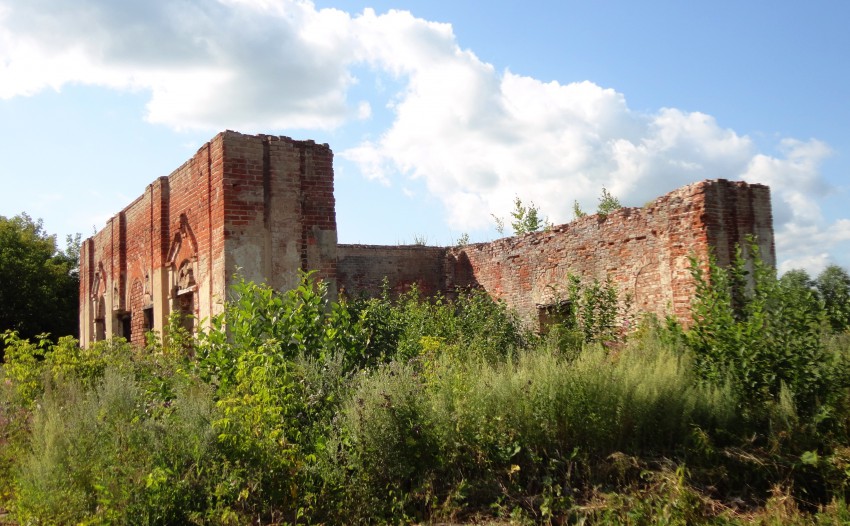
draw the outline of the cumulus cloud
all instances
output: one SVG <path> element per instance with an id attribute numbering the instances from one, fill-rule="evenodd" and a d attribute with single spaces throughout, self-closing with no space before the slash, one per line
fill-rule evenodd
<path id="1" fill-rule="evenodd" d="M 396 120 L 378 141 L 366 142 L 342 155 L 360 163 L 365 173 L 383 181 L 395 171 L 425 180 L 430 191 L 444 200 L 452 227 L 460 229 L 483 227 L 490 223 L 490 213 L 509 210 L 516 193 L 542 207 L 556 223 L 570 220 L 573 200 L 577 200 L 587 209 L 594 209 L 603 186 L 630 204 L 640 204 L 678 186 L 704 178 L 737 177 L 745 171 L 755 152 L 751 140 L 719 127 L 711 116 L 665 108 L 653 116 L 630 111 L 622 94 L 587 82 L 566 84 L 546 83 L 506 71 L 500 74 L 471 55 L 458 52 L 446 58 L 443 68 L 466 72 L 463 81 L 452 84 L 452 95 L 441 94 L 430 86 L 446 86 L 448 75 L 435 68 L 411 69 L 410 89 L 396 107 Z"/>
<path id="2" fill-rule="evenodd" d="M 814 274 L 835 261 L 829 254 L 837 251 L 842 252 L 850 238 L 850 220 L 840 219 L 830 222 L 824 219 L 819 202 L 827 197 L 834 190 L 826 184 L 820 174 L 821 163 L 832 153 L 828 146 L 818 140 L 801 141 L 793 139 L 785 139 L 780 143 L 781 158 L 758 154 L 753 157 L 747 170 L 742 176 L 745 180 L 762 182 L 771 186 L 773 197 L 773 211 L 777 253 L 781 256 L 780 271 L 786 271 L 793 268 L 805 268 Z"/>
<path id="3" fill-rule="evenodd" d="M 59 89 L 68 83 L 91 84 L 124 89 L 149 90 L 148 120 L 178 128 L 264 127 L 311 128 L 332 128 L 357 112 L 347 106 L 346 91 L 352 80 L 346 66 L 351 61 L 351 47 L 336 37 L 335 27 L 351 23 L 347 14 L 333 10 L 317 11 L 310 2 L 281 2 L 133 0 L 125 2 L 86 0 L 67 2 L 51 0 L 0 3 L 0 98 L 31 94 L 46 88 Z"/>
<path id="4" fill-rule="evenodd" d="M 603 185 L 627 205 L 639 205 L 678 186 L 706 178 L 737 178 L 769 184 L 773 188 L 778 251 L 785 265 L 816 269 L 828 260 L 827 254 L 850 239 L 850 220 L 825 221 L 818 200 L 828 192 L 819 167 L 830 151 L 821 141 L 782 140 L 777 156 L 759 152 L 751 139 L 719 124 L 711 115 L 668 108 L 642 113 L 629 109 L 624 94 L 588 81 L 565 83 L 541 80 L 497 69 L 460 47 L 450 25 L 423 20 L 403 10 L 378 14 L 368 9 L 356 16 L 334 9 L 318 9 L 307 0 L 132 0 L 122 1 L 0 0 L 0 98 L 9 98 L 76 83 L 150 92 L 147 119 L 176 128 L 266 130 L 303 128 L 328 129 L 372 119 L 375 103 L 391 108 L 391 125 L 339 154 L 358 165 L 365 177 L 387 184 L 408 178 L 419 179 L 444 205 L 450 227 L 466 231 L 491 227 L 491 213 L 504 214 L 512 208 L 514 195 L 535 203 L 555 222 L 569 221 L 574 199 L 587 210 L 594 210 Z M 377 90 L 372 101 L 349 100 L 355 69 L 375 72 L 379 84 L 388 75 L 402 87 L 396 94 Z"/>

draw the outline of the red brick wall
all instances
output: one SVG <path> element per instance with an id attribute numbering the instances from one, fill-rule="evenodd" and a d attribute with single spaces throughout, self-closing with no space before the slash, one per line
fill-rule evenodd
<path id="1" fill-rule="evenodd" d="M 766 263 L 775 264 L 769 190 L 766 186 L 719 180 L 692 184 L 665 195 L 642 208 L 624 208 L 606 216 L 588 216 L 550 230 L 455 248 L 339 245 L 338 284 L 350 293 L 379 294 L 383 278 L 387 277 L 391 290 L 401 290 L 415 282 L 428 293 L 439 291 L 448 295 L 459 287 L 481 287 L 516 310 L 527 320 L 536 320 L 538 306 L 550 304 L 565 295 L 568 276 L 573 273 L 587 280 L 612 278 L 623 295 L 630 295 L 636 312 L 650 312 L 662 317 L 671 313 L 686 324 L 690 318 L 690 304 L 694 290 L 688 257 L 694 255 L 705 261 L 712 246 L 721 265 L 729 264 L 736 243 L 742 243 L 748 234 L 757 234 Z"/>
<path id="2" fill-rule="evenodd" d="M 245 277 L 284 290 L 297 284 L 298 270 L 314 270 L 334 288 L 338 284 L 350 293 L 378 294 L 385 276 L 393 290 L 402 291 L 415 282 L 423 292 L 452 294 L 457 287 L 481 287 L 529 319 L 535 319 L 538 306 L 553 302 L 563 291 L 570 273 L 589 279 L 614 279 L 623 294 L 630 294 L 637 310 L 688 319 L 693 287 L 689 271 L 688 255 L 705 259 L 712 248 L 721 264 L 728 263 L 736 246 L 749 234 L 758 235 L 763 257 L 769 264 L 775 262 L 769 190 L 765 186 L 719 180 L 692 184 L 661 197 L 642 208 L 623 208 L 606 217 L 590 216 L 541 232 L 458 248 L 337 245 L 333 187 L 333 156 L 329 146 L 267 135 L 249 136 L 226 130 L 215 137 L 168 177 L 160 177 L 81 247 L 81 339 L 86 344 L 94 338 L 94 283 L 98 268 L 103 268 L 108 335 L 122 333 L 117 317 L 130 313 L 133 342 L 142 343 L 143 310 L 153 303 L 155 328 L 161 329 L 169 312 L 176 307 L 176 267 L 190 260 L 197 285 L 192 290 L 196 318 L 203 319 L 221 311 L 231 277 L 238 271 Z"/>
<path id="3" fill-rule="evenodd" d="M 234 132 L 225 132 L 223 176 L 225 225 L 224 232 L 226 276 L 228 280 L 237 271 L 248 280 L 268 283 L 278 289 L 289 289 L 297 283 L 299 269 L 318 271 L 318 276 L 336 285 L 336 227 L 333 185 L 332 153 L 328 145 L 318 145 L 311 141 L 295 141 L 285 137 L 240 135 Z"/>
<path id="4" fill-rule="evenodd" d="M 117 255 L 118 251 L 114 246 L 114 231 L 118 221 L 116 217 L 112 217 L 97 235 L 84 241 L 80 255 L 81 264 L 80 303 L 80 333 L 81 341 L 85 342 L 90 341 L 94 333 L 94 322 L 96 315 L 94 307 L 95 296 L 99 293 L 95 289 L 96 277 L 99 272 L 103 273 L 102 279 L 106 282 L 100 286 L 106 289 L 102 299 L 111 302 L 113 285 L 119 279 L 114 275 L 116 265 L 113 264 L 113 254 Z"/>
<path id="5" fill-rule="evenodd" d="M 131 341 L 140 344 L 144 343 L 143 335 L 147 331 L 152 329 L 152 327 L 146 327 L 142 307 L 144 303 L 144 286 L 142 280 L 136 279 L 130 282 L 129 294 L 128 298 L 131 312 L 130 326 L 131 330 Z M 124 335 L 125 339 L 128 336 Z"/>
<path id="6" fill-rule="evenodd" d="M 301 181 L 303 231 L 302 236 L 304 268 L 318 271 L 317 277 L 335 284 L 337 276 L 337 247 L 333 168 L 333 155 L 328 145 L 318 145 L 309 140 L 300 144 L 299 152 L 301 161 L 300 165 Z"/>
<path id="7" fill-rule="evenodd" d="M 160 326 L 172 308 L 173 276 L 169 272 L 185 258 L 195 259 L 199 301 L 195 301 L 197 317 L 209 317 L 211 310 L 213 259 L 223 255 L 223 240 L 213 244 L 214 232 L 223 233 L 221 176 L 212 174 L 213 166 L 220 167 L 220 135 L 202 148 L 189 160 L 167 177 L 160 177 L 147 187 L 142 195 L 109 220 L 106 227 L 84 242 L 81 255 L 84 265 L 81 269 L 80 303 L 82 308 L 90 304 L 95 273 L 99 265 L 103 265 L 112 296 L 107 316 L 113 319 L 106 327 L 109 335 L 122 335 L 119 317 L 130 314 L 132 342 L 139 344 L 144 343 L 144 309 L 153 305 L 155 296 L 160 301 L 152 307 Z M 92 308 L 81 309 L 81 338 L 84 344 L 92 341 L 94 334 L 90 328 L 93 318 Z M 180 239 L 182 246 L 179 252 L 174 250 L 175 239 Z"/>
<path id="8" fill-rule="evenodd" d="M 144 306 L 144 288 L 146 282 L 150 283 L 150 270 L 152 266 L 152 249 L 156 243 L 153 226 L 157 220 L 151 216 L 153 193 L 150 184 L 144 194 L 124 209 L 122 213 L 127 220 L 125 240 L 126 248 L 123 259 L 125 274 L 124 284 L 120 289 L 127 292 L 121 295 L 125 304 L 119 309 L 112 309 L 128 313 L 131 317 L 131 340 L 135 343 L 144 343 L 143 319 L 142 310 Z M 121 335 L 127 337 L 126 333 Z"/>
<path id="9" fill-rule="evenodd" d="M 297 284 L 299 269 L 314 269 L 335 288 L 336 268 L 336 226 L 334 209 L 332 155 L 329 146 L 282 137 L 248 136 L 226 130 L 204 145 L 194 156 L 168 176 L 157 179 L 136 199 L 109 221 L 105 228 L 83 243 L 81 258 L 81 339 L 84 344 L 94 339 L 93 285 L 97 268 L 102 264 L 107 283 L 107 335 L 121 335 L 120 317 L 130 314 L 133 343 L 143 343 L 144 309 L 153 304 L 155 328 L 162 329 L 169 313 L 177 307 L 177 269 L 188 260 L 197 284 L 192 289 L 195 318 L 202 321 L 222 310 L 230 277 L 239 269 L 249 279 L 266 282 L 281 290 Z"/>
<path id="10" fill-rule="evenodd" d="M 735 244 L 742 242 L 747 234 L 757 234 L 766 262 L 775 264 L 769 191 L 766 186 L 719 180 L 692 184 L 665 195 L 643 208 L 623 208 L 604 217 L 588 216 L 549 230 L 451 250 L 449 259 L 454 261 L 455 286 L 473 285 L 482 287 L 495 297 L 504 300 L 526 318 L 535 319 L 538 305 L 548 304 L 564 293 L 568 274 L 574 274 L 586 279 L 613 279 L 622 294 L 629 294 L 637 312 L 650 312 L 662 317 L 671 313 L 686 324 L 690 318 L 690 304 L 694 290 L 688 258 L 693 254 L 704 261 L 713 246 L 721 266 L 728 264 Z"/>
<path id="11" fill-rule="evenodd" d="M 439 247 L 412 246 L 339 245 L 337 271 L 339 288 L 351 297 L 360 294 L 374 297 L 381 294 L 385 277 L 392 293 L 396 294 L 407 291 L 414 283 L 425 295 L 453 292 L 453 288 L 449 287 L 446 271 L 446 260 L 447 249 Z"/>

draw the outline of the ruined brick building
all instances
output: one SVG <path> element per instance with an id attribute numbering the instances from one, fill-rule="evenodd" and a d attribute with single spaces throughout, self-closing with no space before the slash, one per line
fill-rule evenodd
<path id="1" fill-rule="evenodd" d="M 712 249 L 721 264 L 728 263 L 737 243 L 754 233 L 767 263 L 775 262 L 769 189 L 765 186 L 719 179 L 692 184 L 669 193 L 640 208 L 624 208 L 605 216 L 589 216 L 540 232 L 458 247 L 341 245 L 337 243 L 332 157 L 329 146 L 277 136 L 251 136 L 228 131 L 217 135 L 171 175 L 157 179 L 82 246 L 80 257 L 80 339 L 84 344 L 116 335 L 142 344 L 146 330 L 162 330 L 171 312 L 182 312 L 189 328 L 222 311 L 228 288 L 237 270 L 247 279 L 265 282 L 278 289 L 288 289 L 298 282 L 298 269 L 313 270 L 335 290 L 376 295 L 385 277 L 393 290 L 402 290 L 415 282 L 425 292 L 451 294 L 460 287 L 481 287 L 534 323 L 557 300 L 570 273 L 589 278 L 611 277 L 623 292 L 631 295 L 635 309 L 687 320 L 693 289 L 687 256 L 705 258 Z"/>

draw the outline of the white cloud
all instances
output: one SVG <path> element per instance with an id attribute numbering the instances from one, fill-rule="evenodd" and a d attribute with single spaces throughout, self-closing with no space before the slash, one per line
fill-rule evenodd
<path id="1" fill-rule="evenodd" d="M 178 128 L 331 128 L 342 123 L 348 115 L 346 91 L 352 80 L 347 69 L 353 52 L 344 30 L 337 39 L 337 28 L 350 26 L 350 16 L 337 10 L 316 10 L 310 2 L 286 1 L 173 2 L 169 0 L 134 0 L 123 2 L 80 0 L 72 3 L 54 0 L 29 0 L 25 2 L 0 1 L 0 98 L 31 94 L 46 88 L 59 89 L 67 83 L 91 84 L 126 89 L 149 89 L 148 120 Z"/>
<path id="2" fill-rule="evenodd" d="M 536 202 L 556 223 L 570 220 L 573 200 L 578 199 L 585 209 L 594 209 L 603 185 L 628 204 L 640 204 L 680 185 L 706 178 L 736 177 L 745 171 L 755 151 L 751 140 L 719 127 L 711 116 L 665 108 L 653 116 L 630 111 L 623 95 L 588 82 L 566 84 L 548 83 L 506 72 L 500 74 L 471 54 L 458 51 L 445 56 L 441 67 L 419 68 L 409 65 L 410 87 L 395 108 L 396 120 L 380 139 L 342 153 L 346 157 L 360 163 L 366 173 L 385 181 L 394 170 L 425 180 L 430 191 L 444 201 L 452 228 L 465 230 L 485 227 L 493 222 L 489 214 L 510 210 L 515 195 Z"/>
<path id="3" fill-rule="evenodd" d="M 847 243 L 850 239 L 850 220 L 840 219 L 830 222 L 823 217 L 820 201 L 828 196 L 832 189 L 826 184 L 820 173 L 821 162 L 832 153 L 828 146 L 818 140 L 801 141 L 793 139 L 785 139 L 779 144 L 782 157 L 773 157 L 762 154 L 754 155 L 747 170 L 741 175 L 744 180 L 768 184 L 771 188 L 777 254 L 780 259 L 779 271 L 786 271 L 792 268 L 804 268 L 814 275 L 827 265 L 836 261 L 828 256 L 829 253 L 846 253 Z"/>
<path id="4" fill-rule="evenodd" d="M 808 271 L 811 275 L 815 275 L 825 268 L 828 264 L 839 264 L 846 267 L 846 261 L 839 261 L 834 254 L 845 254 L 850 240 L 850 220 L 840 219 L 830 223 L 822 223 L 810 226 L 804 226 L 791 222 L 780 225 L 776 233 L 776 243 L 777 253 L 782 256 L 779 265 L 779 271 L 783 272 L 796 268 L 802 268 Z"/>
<path id="5" fill-rule="evenodd" d="M 466 231 L 492 226 L 491 213 L 507 214 L 515 195 L 537 204 L 555 223 L 570 220 L 573 200 L 593 211 L 603 185 L 627 205 L 639 205 L 678 186 L 706 178 L 739 178 L 772 186 L 778 251 L 784 265 L 799 264 L 815 270 L 850 239 L 848 220 L 825 221 L 818 199 L 828 192 L 819 168 L 830 149 L 821 142 L 785 139 L 776 157 L 758 152 L 751 138 L 721 126 L 709 115 L 669 108 L 647 113 L 630 110 L 622 93 L 587 82 L 547 82 L 495 68 L 459 46 L 450 25 L 423 20 L 403 10 L 379 15 L 369 9 L 356 16 L 334 9 L 318 10 L 307 0 L 132 0 L 122 1 L 0 0 L 0 99 L 76 83 L 150 92 L 147 119 L 176 128 L 268 130 L 301 128 L 330 129 L 356 120 L 374 122 L 373 106 L 390 108 L 392 124 L 339 154 L 359 166 L 365 176 L 387 185 L 400 177 L 418 178 L 444 204 L 451 228 Z M 355 69 L 375 72 L 374 85 L 385 86 L 384 77 L 392 77 L 402 87 L 396 94 L 375 89 L 379 101 L 348 100 Z"/>

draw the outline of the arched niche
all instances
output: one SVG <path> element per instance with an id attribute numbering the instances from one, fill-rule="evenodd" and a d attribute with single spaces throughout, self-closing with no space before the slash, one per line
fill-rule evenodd
<path id="1" fill-rule="evenodd" d="M 92 325 L 92 333 L 95 341 L 101 341 L 106 339 L 106 299 L 105 297 L 107 288 L 106 279 L 106 274 L 102 262 L 98 264 L 95 274 L 91 290 L 91 311 L 93 314 Z"/>
<path id="2" fill-rule="evenodd" d="M 121 335 L 128 341 L 133 341 L 135 330 L 140 329 L 145 330 L 145 327 L 139 323 L 139 318 L 142 314 L 142 304 L 143 288 L 142 281 L 136 277 L 129 288 L 127 306 L 127 310 L 121 313 L 119 317 L 121 331 Z"/>
<path id="3" fill-rule="evenodd" d="M 168 258 L 168 266 L 170 289 L 171 311 L 180 313 L 182 326 L 190 331 L 194 330 L 198 307 L 197 296 L 198 287 L 197 282 L 198 263 L 196 238 L 185 214 L 180 215 L 180 228 L 173 238 Z"/>

